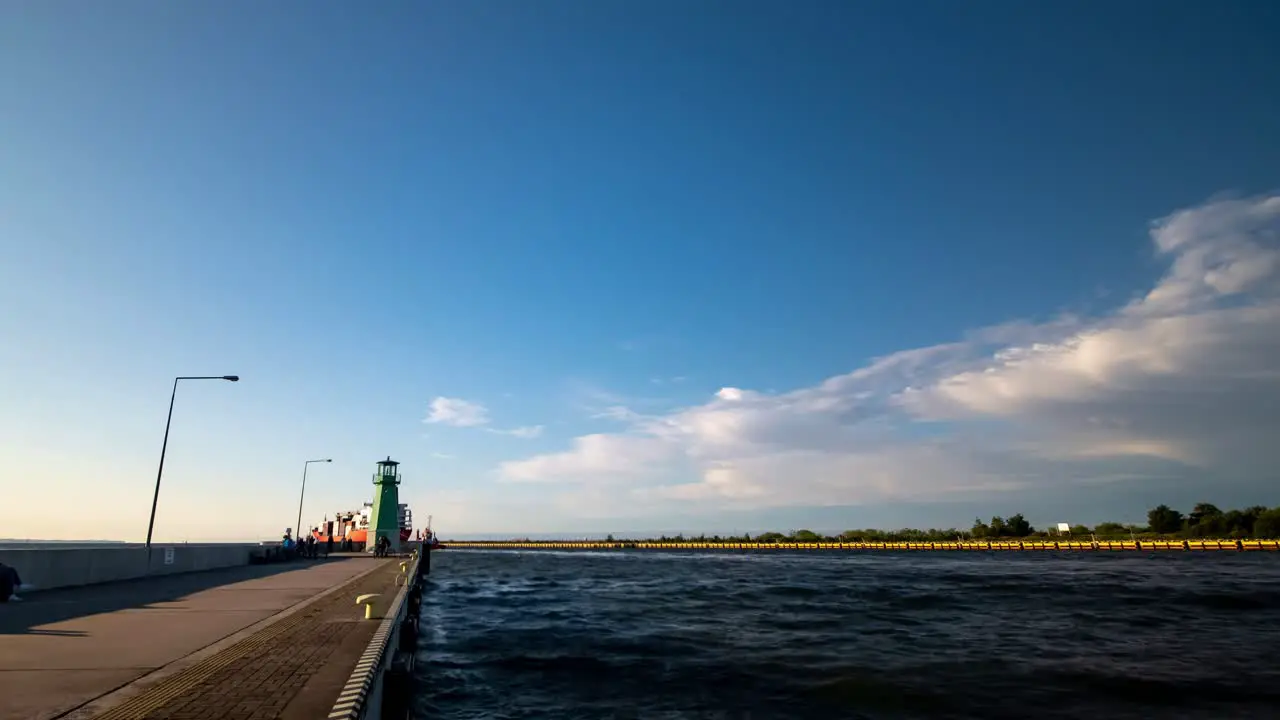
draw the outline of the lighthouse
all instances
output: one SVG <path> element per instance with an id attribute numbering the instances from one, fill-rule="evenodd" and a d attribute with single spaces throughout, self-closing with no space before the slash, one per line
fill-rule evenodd
<path id="1" fill-rule="evenodd" d="M 390 542 L 391 551 L 398 552 L 401 547 L 401 535 L 399 525 L 398 487 L 400 483 L 398 468 L 399 463 L 388 456 L 386 460 L 377 462 L 377 471 L 372 479 L 375 489 L 366 545 L 366 550 L 372 552 L 381 538 L 386 537 Z"/>

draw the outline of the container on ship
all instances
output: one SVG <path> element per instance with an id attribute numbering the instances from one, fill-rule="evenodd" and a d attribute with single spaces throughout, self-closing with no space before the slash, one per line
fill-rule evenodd
<path id="1" fill-rule="evenodd" d="M 336 549 L 351 551 L 361 551 L 365 549 L 373 503 L 366 502 L 359 511 L 347 511 L 336 513 L 333 519 L 326 518 L 319 524 L 309 530 L 319 543 L 325 543 L 332 537 Z M 402 503 L 398 504 L 398 524 L 401 543 L 409 541 L 413 535 L 412 522 L 412 513 L 407 504 Z"/>

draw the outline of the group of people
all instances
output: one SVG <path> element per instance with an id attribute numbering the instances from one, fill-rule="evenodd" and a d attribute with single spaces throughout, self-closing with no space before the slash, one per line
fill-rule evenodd
<path id="1" fill-rule="evenodd" d="M 17 594 L 18 590 L 28 591 L 32 586 L 23 583 L 16 569 L 0 562 L 0 603 L 19 602 L 23 599 Z"/>
<path id="2" fill-rule="evenodd" d="M 334 551 L 335 547 L 334 539 L 330 536 L 322 542 L 318 541 L 313 533 L 295 541 L 289 531 L 283 535 L 282 546 L 286 558 L 301 558 L 316 559 L 323 548 L 325 558 Z M 375 556 L 384 557 L 391 554 L 393 544 L 391 538 L 385 535 L 380 535 L 374 542 L 372 549 Z M 353 549 L 351 541 L 343 538 L 340 549 L 346 553 Z M 425 536 L 427 544 L 435 542 L 434 536 L 428 530 Z"/>
<path id="3" fill-rule="evenodd" d="M 321 545 L 312 534 L 308 534 L 304 540 L 294 541 L 290 534 L 286 532 L 283 538 L 282 545 L 286 553 L 292 556 L 313 559 L 317 559 Z M 334 543 L 332 537 L 328 537 L 323 545 L 326 557 L 333 552 Z"/>

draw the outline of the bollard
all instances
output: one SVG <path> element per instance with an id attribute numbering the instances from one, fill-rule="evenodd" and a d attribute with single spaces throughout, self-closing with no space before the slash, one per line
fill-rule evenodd
<path id="1" fill-rule="evenodd" d="M 359 605 L 363 604 L 365 607 L 365 619 L 368 620 L 373 619 L 373 607 L 376 600 L 381 595 L 374 593 L 359 595 L 356 599 L 356 604 Z"/>

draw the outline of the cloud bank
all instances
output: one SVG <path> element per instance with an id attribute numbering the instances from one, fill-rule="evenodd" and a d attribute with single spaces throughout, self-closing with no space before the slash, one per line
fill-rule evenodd
<path id="1" fill-rule="evenodd" d="M 567 450 L 503 463 L 497 471 L 508 482 L 555 484 L 562 509 L 599 517 L 640 515 L 673 507 L 713 510 L 863 504 L 898 500 L 922 500 L 1071 483 L 1097 483 L 1193 472 L 1218 482 L 1265 483 L 1280 454 L 1280 226 L 1280 195 L 1219 201 L 1183 210 L 1151 223 L 1153 251 L 1170 266 L 1151 290 L 1102 317 L 1064 317 L 1042 324 L 1018 323 L 980 329 L 953 343 L 898 352 L 813 386 L 779 394 L 727 387 L 701 405 L 650 415 L 625 407 L 610 407 L 609 417 L 626 425 L 622 432 L 579 436 Z"/>

